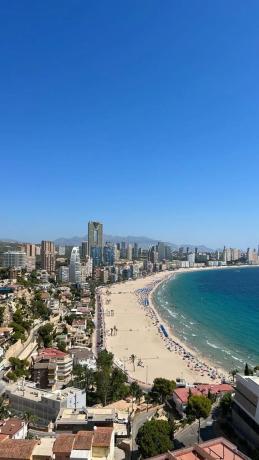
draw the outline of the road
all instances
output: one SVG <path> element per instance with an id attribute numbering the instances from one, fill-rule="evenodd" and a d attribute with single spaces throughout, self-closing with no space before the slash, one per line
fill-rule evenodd
<path id="1" fill-rule="evenodd" d="M 135 439 L 137 435 L 138 431 L 142 425 L 154 415 L 158 408 L 159 407 L 154 407 L 156 408 L 150 408 L 148 411 L 137 413 L 133 419 L 131 429 L 132 442 L 132 446 L 131 447 L 133 452 L 138 450 L 138 447 L 136 443 Z"/>
<path id="2" fill-rule="evenodd" d="M 192 424 L 187 426 L 179 432 L 175 434 L 175 439 L 174 443 L 176 448 L 189 447 L 198 442 L 198 421 L 196 421 Z M 201 419 L 200 441 L 206 441 L 215 437 L 219 435 L 217 432 L 215 421 L 218 411 L 218 407 L 214 407 L 210 415 L 207 419 Z"/>

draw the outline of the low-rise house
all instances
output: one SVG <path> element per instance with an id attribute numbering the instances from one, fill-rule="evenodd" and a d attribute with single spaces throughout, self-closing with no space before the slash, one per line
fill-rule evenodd
<path id="1" fill-rule="evenodd" d="M 10 336 L 11 336 L 13 332 L 13 328 L 9 327 L 0 327 L 0 338 L 10 338 Z"/>
<path id="2" fill-rule="evenodd" d="M 5 420 L 0 420 L 0 433 L 7 436 L 12 439 L 25 439 L 27 435 L 28 429 L 28 424 L 24 421 L 18 418 L 13 417 Z"/>
<path id="3" fill-rule="evenodd" d="M 75 319 L 74 321 L 73 319 L 72 326 L 73 328 L 79 330 L 83 332 L 85 332 L 86 328 L 86 319 Z"/>
<path id="4" fill-rule="evenodd" d="M 55 456 L 55 460 L 65 460 L 69 459 L 73 460 L 77 459 L 84 460 L 95 460 L 99 459 L 106 460 L 112 460 L 114 457 L 114 432 L 112 427 L 96 427 L 96 429 L 92 431 L 80 431 L 74 435 L 63 434 L 58 436 L 53 447 L 53 452 Z"/>
<path id="5" fill-rule="evenodd" d="M 20 440 L 4 439 L 0 439 L 0 460 L 11 460 L 9 459 L 18 460 L 33 460 L 33 452 L 38 443 L 38 440 Z"/>
<path id="6" fill-rule="evenodd" d="M 158 455 L 149 459 L 156 460 L 223 460 L 249 460 L 249 458 L 238 450 L 236 446 L 224 438 L 220 437 L 211 440 L 200 444 L 194 444 L 194 446 L 173 451 L 169 451 L 163 454 Z"/>
<path id="7" fill-rule="evenodd" d="M 24 440 L 10 439 L 1 435 L 0 436 L 0 460 L 50 460 L 54 459 L 53 451 L 53 447 L 55 439 L 53 438 L 43 438 L 39 440 Z"/>
<path id="8" fill-rule="evenodd" d="M 68 350 L 68 352 L 72 358 L 73 360 L 74 366 L 78 365 L 85 366 L 93 370 L 96 370 L 96 360 L 94 355 L 92 351 L 85 347 L 73 347 Z"/>
<path id="9" fill-rule="evenodd" d="M 174 390 L 172 398 L 178 412 L 182 416 L 184 416 L 188 403 L 188 399 L 192 394 L 192 396 L 197 395 L 205 395 L 203 396 L 213 395 L 218 398 L 219 397 L 226 393 L 233 393 L 233 387 L 228 384 L 202 384 L 191 387 L 177 388 Z"/>
<path id="10" fill-rule="evenodd" d="M 89 407 L 79 410 L 73 408 L 65 409 L 61 409 L 56 420 L 56 431 L 71 432 L 76 432 L 82 430 L 93 430 L 97 426 L 104 426 L 113 427 L 116 420 L 116 414 L 114 409 L 98 408 Z"/>

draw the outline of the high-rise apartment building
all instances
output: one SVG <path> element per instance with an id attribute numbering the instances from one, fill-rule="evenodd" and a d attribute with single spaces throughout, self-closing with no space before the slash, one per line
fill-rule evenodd
<path id="1" fill-rule="evenodd" d="M 88 255 L 88 241 L 83 241 L 81 245 L 81 255 L 82 259 L 84 259 L 85 260 Z"/>
<path id="2" fill-rule="evenodd" d="M 59 269 L 59 274 L 58 272 L 59 277 L 59 281 L 62 283 L 68 283 L 69 281 L 69 267 L 65 266 L 60 266 Z"/>
<path id="3" fill-rule="evenodd" d="M 159 242 L 157 246 L 158 257 L 158 261 L 161 261 L 165 259 L 165 244 L 163 242 Z"/>
<path id="4" fill-rule="evenodd" d="M 23 245 L 23 249 L 26 254 L 27 261 L 26 264 L 27 269 L 29 272 L 35 270 L 36 266 L 36 244 L 26 243 Z"/>
<path id="5" fill-rule="evenodd" d="M 69 280 L 71 283 L 75 283 L 80 284 L 81 282 L 81 267 L 80 256 L 79 247 L 73 247 L 72 251 L 71 252 L 69 270 Z"/>
<path id="6" fill-rule="evenodd" d="M 58 255 L 61 256 L 65 256 L 66 251 L 66 247 L 64 246 L 59 246 L 58 249 Z"/>
<path id="7" fill-rule="evenodd" d="M 109 266 L 110 266 L 114 265 L 115 259 L 114 249 L 114 245 L 111 243 L 106 242 L 106 243 L 103 249 L 103 261 L 104 265 Z"/>
<path id="8" fill-rule="evenodd" d="M 149 251 L 148 256 L 148 260 L 153 263 L 153 264 L 158 262 L 158 255 L 157 248 L 156 246 L 152 246 Z"/>
<path id="9" fill-rule="evenodd" d="M 120 255 L 121 259 L 126 259 L 127 257 L 127 246 L 125 241 L 122 241 L 120 245 Z"/>
<path id="10" fill-rule="evenodd" d="M 130 244 L 128 244 L 127 251 L 127 259 L 131 261 L 132 259 L 133 250 L 132 249 L 132 245 Z"/>
<path id="11" fill-rule="evenodd" d="M 136 243 L 134 243 L 133 253 L 133 257 L 134 259 L 138 259 L 138 244 Z"/>
<path id="12" fill-rule="evenodd" d="M 18 268 L 16 269 L 26 268 L 27 259 L 26 254 L 25 252 L 15 251 L 8 251 L 4 253 L 3 254 L 2 259 L 3 267 L 8 268 Z"/>
<path id="13" fill-rule="evenodd" d="M 48 271 L 46 272 L 50 273 L 55 271 L 55 247 L 53 242 L 43 240 L 41 243 L 41 265 L 42 269 Z"/>

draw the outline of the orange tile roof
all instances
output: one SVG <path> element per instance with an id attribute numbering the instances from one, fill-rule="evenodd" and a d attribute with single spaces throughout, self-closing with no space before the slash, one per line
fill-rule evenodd
<path id="1" fill-rule="evenodd" d="M 113 428 L 111 427 L 98 427 L 94 430 L 93 447 L 108 447 L 110 446 L 111 438 L 113 432 Z"/>
<path id="2" fill-rule="evenodd" d="M 37 440 L 18 440 L 8 439 L 0 443 L 0 459 L 19 460 L 30 460 L 34 449 L 38 442 Z"/>
<path id="3" fill-rule="evenodd" d="M 74 435 L 66 434 L 60 434 L 56 439 L 53 446 L 53 453 L 56 454 L 63 454 L 70 453 L 73 447 L 74 440 L 75 436 Z"/>
<path id="4" fill-rule="evenodd" d="M 23 424 L 22 420 L 21 420 L 18 418 L 11 418 L 4 421 L 3 420 L 3 425 L 1 420 L 0 422 L 1 426 L 0 427 L 0 433 L 4 434 L 2 435 L 7 435 L 12 436 L 14 435 L 22 428 Z"/>
<path id="5" fill-rule="evenodd" d="M 0 434 L 0 442 L 5 441 L 5 440 L 10 438 L 9 437 L 8 435 Z"/>
<path id="6" fill-rule="evenodd" d="M 39 351 L 39 356 L 43 358 L 49 358 L 62 357 L 67 356 L 67 353 L 63 352 L 56 348 L 44 348 Z"/>
<path id="7" fill-rule="evenodd" d="M 200 384 L 202 385 L 197 385 L 194 387 L 186 388 L 175 388 L 174 393 L 181 402 L 181 403 L 185 404 L 188 402 L 189 392 L 191 391 L 192 396 L 197 395 L 203 395 L 207 396 L 209 391 L 213 394 L 218 394 L 228 392 L 233 392 L 233 388 L 231 385 L 227 384 Z"/>
<path id="8" fill-rule="evenodd" d="M 80 431 L 76 434 L 73 448 L 73 449 L 78 450 L 90 450 L 92 445 L 92 442 L 94 434 L 92 431 Z"/>

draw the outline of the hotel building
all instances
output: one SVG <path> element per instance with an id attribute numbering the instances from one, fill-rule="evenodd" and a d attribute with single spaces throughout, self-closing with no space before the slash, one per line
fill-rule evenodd
<path id="1" fill-rule="evenodd" d="M 244 376 L 238 374 L 236 377 L 236 385 L 234 401 L 233 400 L 232 415 L 233 425 L 239 435 L 241 435 L 254 447 L 259 448 L 259 376 Z"/>

